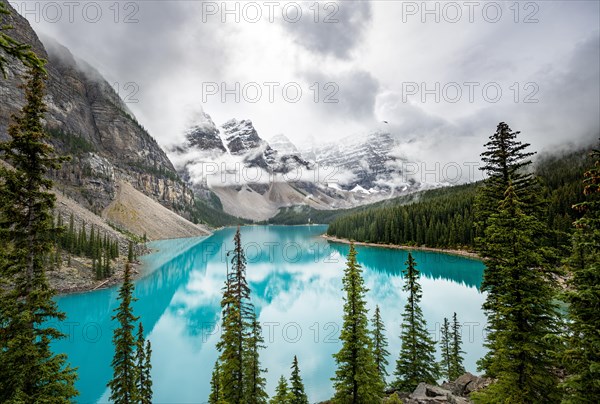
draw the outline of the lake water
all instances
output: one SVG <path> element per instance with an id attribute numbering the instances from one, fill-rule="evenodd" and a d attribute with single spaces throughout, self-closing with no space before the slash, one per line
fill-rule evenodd
<path id="1" fill-rule="evenodd" d="M 268 391 L 271 395 L 281 374 L 288 376 L 293 356 L 297 355 L 309 398 L 313 402 L 330 398 L 335 365 L 332 355 L 340 349 L 339 336 L 343 307 L 341 280 L 349 246 L 327 242 L 319 236 L 327 230 L 325 226 L 251 226 L 240 229 L 248 260 L 247 276 L 267 347 L 261 353 L 262 365 L 269 370 L 266 375 Z M 225 228 L 206 238 L 161 241 L 150 244 L 159 252 L 143 257 L 145 275 L 136 282 L 134 311 L 140 317 L 153 348 L 152 365 L 155 403 L 203 403 L 207 401 L 211 373 L 218 354 L 215 348 L 219 333 L 221 291 L 227 271 L 226 253 L 233 248 L 234 228 Z M 484 267 L 480 261 L 431 252 L 414 251 L 423 290 L 422 308 L 432 334 L 437 340 L 441 321 L 456 311 L 462 324 L 466 369 L 476 371 L 475 361 L 485 353 L 482 344 L 485 319 L 481 309 L 484 298 L 479 289 Z M 114 325 L 110 318 L 117 304 L 118 287 L 58 298 L 59 307 L 68 317 L 59 327 L 69 337 L 54 344 L 55 351 L 67 353 L 71 364 L 79 368 L 79 402 L 106 402 L 108 397 L 107 382 L 113 374 L 110 364 L 113 355 L 112 332 Z M 392 376 L 400 346 L 400 322 L 406 295 L 402 290 L 403 280 L 401 274 L 408 252 L 401 250 L 357 246 L 358 261 L 363 267 L 370 316 L 378 303 L 387 328 L 390 356 L 389 372 Z"/>

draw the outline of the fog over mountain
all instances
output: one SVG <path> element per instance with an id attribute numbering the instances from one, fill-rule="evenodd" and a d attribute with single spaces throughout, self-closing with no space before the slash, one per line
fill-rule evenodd
<path id="1" fill-rule="evenodd" d="M 215 122 L 224 123 L 232 118 L 251 121 L 263 140 L 281 134 L 303 149 L 353 136 L 365 136 L 375 132 L 389 133 L 412 160 L 435 164 L 475 162 L 484 142 L 499 121 L 506 121 L 538 150 L 550 149 L 566 142 L 586 144 L 599 136 L 599 2 L 561 1 L 527 3 L 479 3 L 471 8 L 462 3 L 433 2 L 428 13 L 419 2 L 335 2 L 327 8 L 321 3 L 318 16 L 309 2 L 279 2 L 272 10 L 259 1 L 253 10 L 233 2 L 228 15 L 218 2 L 185 1 L 122 3 L 119 12 L 100 2 L 101 18 L 94 22 L 82 16 L 83 7 L 74 9 L 71 22 L 66 8 L 58 22 L 36 2 L 22 1 L 17 6 L 37 30 L 52 36 L 95 67 L 116 86 L 129 107 L 161 145 L 180 144 L 202 110 L 211 115 Z M 294 17 L 298 7 L 303 7 L 300 19 Z"/>

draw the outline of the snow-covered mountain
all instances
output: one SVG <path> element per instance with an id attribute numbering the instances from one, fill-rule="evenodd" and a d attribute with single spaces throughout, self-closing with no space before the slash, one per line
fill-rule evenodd
<path id="1" fill-rule="evenodd" d="M 402 178 L 401 159 L 396 156 L 396 143 L 389 133 L 376 133 L 366 136 L 345 139 L 340 142 L 327 144 L 301 151 L 284 135 L 277 135 L 268 142 L 259 136 L 251 121 L 232 119 L 220 126 L 216 125 L 208 114 L 203 114 L 195 125 L 188 130 L 183 143 L 170 148 L 169 153 L 178 171 L 195 192 L 209 200 L 214 193 L 227 213 L 255 220 L 265 220 L 275 215 L 279 208 L 295 205 L 308 205 L 318 209 L 346 208 L 379 200 L 415 190 L 418 186 L 417 182 Z"/>
<path id="2" fill-rule="evenodd" d="M 399 157 L 399 145 L 389 132 L 376 132 L 365 136 L 355 136 L 347 137 L 339 141 L 324 144 L 302 151 L 302 155 L 314 161 L 321 167 L 334 167 L 341 177 L 347 180 L 338 184 L 342 189 L 373 194 L 390 194 L 409 191 L 419 185 L 414 179 L 405 174 L 403 168 L 405 161 Z"/>

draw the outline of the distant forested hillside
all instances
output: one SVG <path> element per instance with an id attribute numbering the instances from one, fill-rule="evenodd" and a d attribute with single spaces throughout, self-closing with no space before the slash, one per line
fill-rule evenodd
<path id="1" fill-rule="evenodd" d="M 479 183 L 465 185 L 433 190 L 415 194 L 407 204 L 406 197 L 387 202 L 386 205 L 373 205 L 352 211 L 344 212 L 337 211 L 329 226 L 328 235 L 360 241 L 390 244 L 417 245 L 445 248 L 472 248 L 474 243 L 473 216 L 473 207 L 475 195 Z M 552 241 L 555 247 L 564 248 L 570 243 L 569 238 L 572 231 L 572 224 L 578 214 L 571 208 L 573 204 L 581 202 L 583 195 L 582 181 L 584 171 L 593 164 L 589 154 L 592 149 L 584 149 L 557 156 L 550 155 L 540 156 L 536 164 L 535 170 L 543 187 L 547 203 L 547 218 L 550 228 L 554 230 Z"/>

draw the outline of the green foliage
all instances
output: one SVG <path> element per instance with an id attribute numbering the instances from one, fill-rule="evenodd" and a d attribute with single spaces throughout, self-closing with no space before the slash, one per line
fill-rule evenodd
<path id="1" fill-rule="evenodd" d="M 367 290 L 364 285 L 361 268 L 356 259 L 356 251 L 353 244 L 351 244 L 343 279 L 343 289 L 345 296 L 343 324 L 340 336 L 342 347 L 339 352 L 333 355 L 337 365 L 335 377 L 333 378 L 335 393 L 333 401 L 337 403 L 376 403 L 382 398 L 384 386 L 379 374 L 373 353 L 373 345 L 368 328 L 368 312 L 366 307 L 365 294 Z"/>
<path id="2" fill-rule="evenodd" d="M 456 313 L 453 314 L 451 335 L 450 350 L 450 360 L 449 375 L 448 373 L 449 380 L 454 380 L 456 379 L 465 373 L 465 369 L 463 365 L 463 356 L 464 352 L 461 348 L 462 342 L 461 327 L 458 321 Z"/>
<path id="3" fill-rule="evenodd" d="M 114 331 L 113 338 L 113 343 L 115 350 L 114 356 L 112 361 L 113 373 L 113 379 L 106 385 L 111 389 L 110 400 L 118 404 L 128 404 L 139 401 L 139 394 L 138 385 L 139 373 L 136 364 L 136 342 L 133 334 L 134 324 L 139 318 L 134 316 L 131 304 L 135 300 L 132 296 L 134 286 L 131 280 L 131 269 L 129 263 L 125 267 L 124 281 L 119 290 L 119 296 L 120 304 L 116 310 L 116 315 L 112 316 L 112 320 L 117 320 L 119 325 Z"/>
<path id="4" fill-rule="evenodd" d="M 294 357 L 291 369 L 292 369 L 291 373 L 290 382 L 291 385 L 290 390 L 290 397 L 289 404 L 308 404 L 309 402 L 306 394 L 304 389 L 304 385 L 301 377 L 297 358 L 295 355 Z"/>
<path id="5" fill-rule="evenodd" d="M 45 177 L 49 170 L 58 169 L 63 159 L 55 155 L 42 126 L 42 121 L 46 108 L 43 100 L 44 84 L 44 73 L 38 69 L 34 69 L 29 73 L 25 91 L 26 103 L 19 116 L 13 116 L 13 122 L 8 130 L 9 140 L 0 144 L 1 156 L 12 168 L 0 164 L 0 373 L 0 401 L 12 403 L 48 402 L 67 403 L 78 394 L 74 386 L 76 372 L 66 364 L 66 355 L 54 355 L 50 347 L 52 341 L 63 337 L 62 333 L 47 324 L 64 319 L 64 314 L 59 311 L 53 298 L 55 294 L 48 284 L 45 265 L 53 248 L 54 226 L 51 213 L 55 205 L 55 196 L 49 191 L 53 184 Z M 13 55 L 28 51 L 12 42 L 2 33 L 0 37 L 0 46 Z"/>
<path id="6" fill-rule="evenodd" d="M 290 395 L 286 378 L 281 374 L 276 390 L 275 396 L 273 396 L 269 403 L 272 404 L 290 404 Z"/>
<path id="7" fill-rule="evenodd" d="M 129 165 L 132 170 L 144 173 L 150 174 L 159 178 L 168 179 L 174 182 L 179 183 L 184 183 L 176 172 L 169 169 L 165 169 L 163 165 L 156 165 L 156 164 L 152 166 L 145 163 L 145 161 L 139 161 L 135 162 L 129 162 Z"/>
<path id="8" fill-rule="evenodd" d="M 422 295 L 419 279 L 420 275 L 411 253 L 409 253 L 406 263 L 407 267 L 404 271 L 405 284 L 402 291 L 408 292 L 408 299 L 402 317 L 401 350 L 396 365 L 395 374 L 397 378 L 393 386 L 402 391 L 413 391 L 420 382 L 435 384 L 439 374 L 439 369 L 434 357 L 435 353 L 435 345 L 429 335 L 424 317 L 419 305 Z"/>
<path id="9" fill-rule="evenodd" d="M 387 350 L 388 344 L 387 338 L 385 334 L 386 329 L 381 317 L 379 306 L 377 304 L 372 321 L 373 332 L 372 330 L 373 350 L 374 356 L 377 369 L 383 384 L 386 385 L 386 377 L 388 374 L 386 367 L 389 363 L 387 358 L 390 354 Z"/>
<path id="10" fill-rule="evenodd" d="M 141 395 L 141 400 L 142 404 L 151 404 L 153 394 L 152 389 L 151 368 L 152 370 L 151 360 L 152 350 L 151 346 L 151 342 L 146 340 L 146 346 L 144 370 L 144 379 L 142 384 Z"/>
<path id="11" fill-rule="evenodd" d="M 45 73 L 44 66 L 46 61 L 37 57 L 37 55 L 31 50 L 31 46 L 28 44 L 24 44 L 17 41 L 6 33 L 8 31 L 13 27 L 9 25 L 4 25 L 3 21 L 0 20 L 0 49 L 8 56 L 16 59 L 22 62 L 27 67 L 31 69 L 40 71 L 40 73 Z M 6 66 L 9 61 L 4 55 L 0 55 L 0 70 L 5 78 L 7 77 L 6 70 Z M 0 18 L 5 15 L 9 15 L 10 13 L 5 3 L 0 2 Z"/>
<path id="12" fill-rule="evenodd" d="M 251 223 L 250 221 L 233 216 L 226 213 L 221 209 L 214 208 L 204 201 L 196 198 L 194 202 L 193 207 L 189 208 L 188 212 L 190 216 L 190 220 L 195 223 L 206 224 L 213 227 L 218 227 L 236 225 Z"/>
<path id="13" fill-rule="evenodd" d="M 477 208 L 480 237 L 478 241 L 480 251 L 485 258 L 486 269 L 481 289 L 488 293 L 483 307 L 488 319 L 487 339 L 485 344 L 489 351 L 479 363 L 480 368 L 497 380 L 491 386 L 473 397 L 479 402 L 558 402 L 559 396 L 556 387 L 558 381 L 554 371 L 556 365 L 553 350 L 552 337 L 558 334 L 557 313 L 553 300 L 555 296 L 554 283 L 549 262 L 551 255 L 547 247 L 548 229 L 539 196 L 540 190 L 536 181 L 527 171 L 532 153 L 526 152 L 528 145 L 517 141 L 518 132 L 512 132 L 507 124 L 501 123 L 487 145 L 488 150 L 482 154 L 488 176 L 478 196 Z"/>
<path id="14" fill-rule="evenodd" d="M 143 327 L 141 321 L 139 324 L 136 348 L 137 373 L 136 382 L 137 388 L 139 395 L 139 400 L 140 404 L 151 404 L 153 395 L 152 388 L 151 371 L 152 367 L 151 362 L 151 356 L 152 350 L 150 340 L 146 341 L 143 335 Z"/>
<path id="15" fill-rule="evenodd" d="M 530 144 L 520 142 L 517 138 L 520 132 L 513 132 L 506 123 L 502 122 L 498 124 L 496 132 L 489 137 L 489 142 L 483 146 L 488 149 L 480 155 L 484 164 L 480 169 L 488 175 L 483 187 L 479 189 L 476 208 L 478 219 L 475 223 L 480 229 L 482 236 L 487 226 L 487 220 L 490 216 L 498 211 L 499 204 L 503 201 L 505 193 L 510 184 L 516 197 L 520 199 L 527 213 L 533 213 L 539 205 L 535 191 L 540 191 L 533 175 L 529 169 L 532 163 L 530 158 L 536 153 L 526 151 Z"/>
<path id="16" fill-rule="evenodd" d="M 544 197 L 547 202 L 547 225 L 553 231 L 549 234 L 551 245 L 556 248 L 560 249 L 561 256 L 565 257 L 569 256 L 572 245 L 571 240 L 573 229 L 573 222 L 581 217 L 581 213 L 571 207 L 584 201 L 583 173 L 594 165 L 588 149 L 584 149 L 567 153 L 563 155 L 549 155 L 541 156 L 535 167 L 535 171 L 544 188 Z"/>
<path id="17" fill-rule="evenodd" d="M 111 261 L 119 257 L 119 252 L 118 240 L 114 240 L 105 233 L 103 238 L 100 234 L 100 229 L 96 229 L 92 224 L 88 234 L 86 222 L 82 222 L 81 227 L 77 230 L 74 223 L 74 216 L 71 214 L 68 227 L 65 228 L 62 220 L 62 216 L 59 215 L 57 219 L 57 227 L 63 231 L 56 234 L 54 240 L 58 248 L 66 252 L 71 255 L 80 256 L 84 256 L 92 259 L 92 269 L 96 276 L 96 280 L 102 280 L 112 275 Z"/>
<path id="18" fill-rule="evenodd" d="M 67 133 L 56 127 L 47 127 L 46 130 L 59 148 L 67 154 L 75 156 L 80 156 L 87 153 L 96 151 L 96 147 L 84 138 L 70 133 Z"/>
<path id="19" fill-rule="evenodd" d="M 387 404 L 402 404 L 404 403 L 402 399 L 399 397 L 397 393 L 393 393 L 385 402 Z"/>
<path id="20" fill-rule="evenodd" d="M 220 398 L 230 404 L 242 404 L 247 396 L 249 390 L 260 389 L 260 386 L 249 385 L 247 376 L 252 373 L 260 379 L 260 366 L 257 356 L 254 363 L 250 362 L 250 367 L 255 367 L 253 372 L 249 370 L 248 354 L 244 351 L 255 341 L 255 355 L 262 342 L 259 331 L 254 329 L 253 324 L 255 320 L 254 308 L 250 301 L 250 291 L 246 279 L 246 258 L 242 247 L 239 227 L 234 237 L 234 248 L 231 261 L 232 267 L 228 272 L 221 302 L 222 312 L 222 329 L 221 338 L 217 345 L 220 355 L 219 361 L 221 378 L 220 382 L 221 392 Z"/>
<path id="21" fill-rule="evenodd" d="M 130 264 L 131 263 L 134 261 L 133 242 L 131 240 L 128 245 L 128 256 L 127 260 Z"/>
<path id="22" fill-rule="evenodd" d="M 209 404 L 217 404 L 221 403 L 221 385 L 220 378 L 221 380 L 220 366 L 218 361 L 216 361 L 214 366 L 212 375 L 210 383 L 211 388 L 209 398 L 208 400 Z"/>
<path id="23" fill-rule="evenodd" d="M 464 185 L 431 192 L 419 202 L 406 205 L 393 205 L 377 208 L 370 208 L 348 216 L 343 216 L 330 223 L 328 230 L 329 235 L 367 242 L 375 242 L 387 244 L 416 245 L 426 245 L 432 247 L 461 247 L 473 245 L 473 215 L 472 211 L 475 192 L 475 185 Z"/>
<path id="24" fill-rule="evenodd" d="M 473 206 L 477 189 L 482 184 L 476 183 L 427 191 L 349 210 L 328 212 L 333 219 L 328 228 L 329 235 L 360 241 L 409 245 L 423 245 L 442 248 L 473 248 L 475 244 L 475 232 L 473 228 L 475 210 Z M 541 156 L 535 167 L 535 172 L 541 185 L 539 192 L 547 201 L 546 206 L 540 206 L 545 212 L 543 219 L 548 225 L 549 229 L 545 243 L 558 249 L 563 257 L 569 254 L 573 221 L 581 215 L 570 207 L 583 200 L 582 172 L 593 164 L 587 155 L 587 150 L 578 150 L 558 156 Z M 290 211 L 295 208 L 285 208 Z"/>
<path id="25" fill-rule="evenodd" d="M 513 188 L 509 185 L 505 199 L 501 204 L 498 212 L 491 215 L 485 233 L 486 268 L 482 289 L 489 293 L 483 307 L 488 317 L 488 332 L 486 345 L 490 352 L 480 361 L 480 366 L 488 376 L 496 377 L 496 382 L 476 396 L 477 402 L 512 402 L 516 403 L 537 402 L 558 402 L 556 386 L 558 382 L 553 370 L 554 363 L 551 353 L 554 348 L 549 337 L 557 333 L 556 308 L 553 302 L 554 291 L 545 271 L 546 262 L 539 247 L 537 235 L 545 228 L 536 217 L 526 214 Z"/>
<path id="26" fill-rule="evenodd" d="M 261 368 L 259 354 L 259 350 L 265 348 L 260 325 L 254 314 L 251 323 L 250 332 L 244 343 L 244 352 L 245 372 L 244 377 L 245 393 L 246 397 L 244 402 L 247 404 L 266 404 L 268 400 L 268 396 L 265 390 L 266 385 L 266 381 L 262 374 L 267 370 Z"/>
<path id="27" fill-rule="evenodd" d="M 441 330 L 441 337 L 439 342 L 441 353 L 441 358 L 440 367 L 442 375 L 448 380 L 453 380 L 450 375 L 451 375 L 451 356 L 450 339 L 451 339 L 448 319 L 444 318 Z"/>
<path id="28" fill-rule="evenodd" d="M 440 341 L 441 355 L 440 367 L 443 375 L 448 381 L 453 381 L 465 373 L 465 369 L 463 365 L 463 356 L 464 352 L 461 350 L 462 340 L 460 325 L 458 321 L 456 313 L 454 313 L 451 327 L 447 318 L 444 319 L 441 331 L 441 337 Z"/>
<path id="29" fill-rule="evenodd" d="M 144 242 L 143 237 L 138 236 L 140 235 L 135 234 L 124 228 L 115 223 L 107 222 L 107 223 L 111 228 L 127 237 L 135 243 L 140 243 Z"/>
<path id="30" fill-rule="evenodd" d="M 569 333 L 566 339 L 566 348 L 562 360 L 569 374 L 563 386 L 565 391 L 564 403 L 600 403 L 600 334 L 600 317 L 597 312 L 600 304 L 600 152 L 596 150 L 593 154 L 596 160 L 595 166 L 585 174 L 584 191 L 587 199 L 574 207 L 584 213 L 582 218 L 575 222 L 576 230 L 573 236 L 573 247 L 572 254 L 568 262 L 568 268 L 570 272 L 569 288 L 565 294 L 566 300 L 569 304 Z"/>

